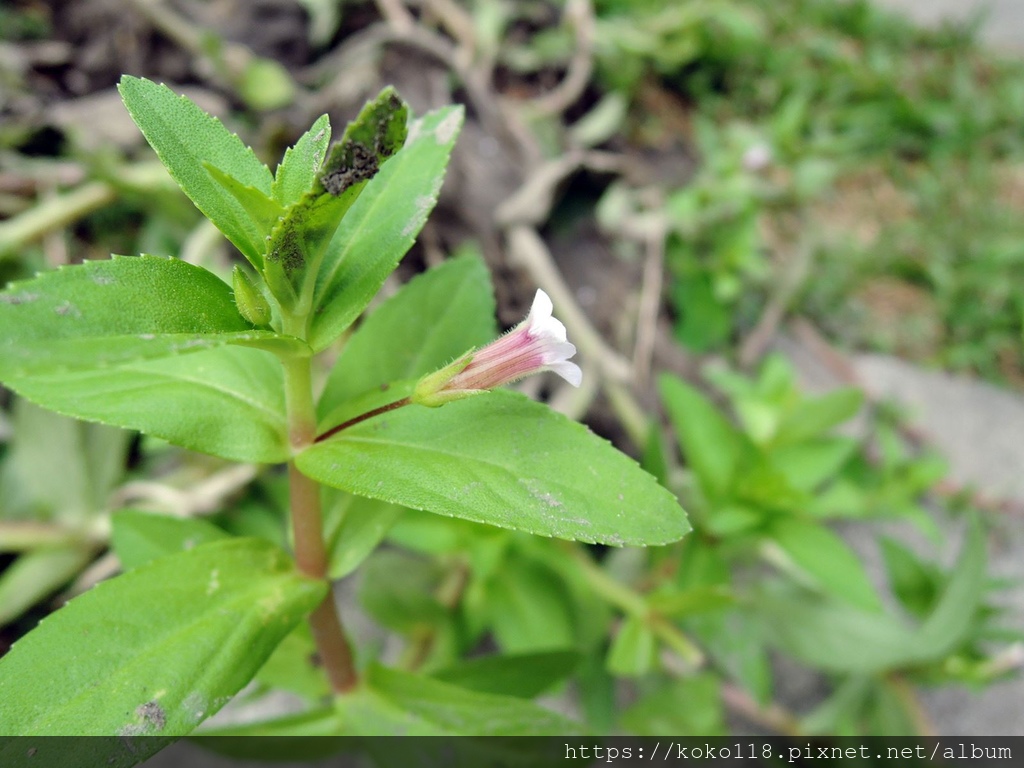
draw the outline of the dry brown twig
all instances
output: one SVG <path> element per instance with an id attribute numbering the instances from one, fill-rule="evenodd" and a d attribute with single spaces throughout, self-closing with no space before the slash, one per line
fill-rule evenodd
<path id="1" fill-rule="evenodd" d="M 578 100 L 584 93 L 593 73 L 593 67 L 595 27 L 595 16 L 590 0 L 567 0 L 564 18 L 570 23 L 576 35 L 576 46 L 564 77 L 555 88 L 536 98 L 528 105 L 528 109 L 538 115 L 554 115 L 562 113 Z"/>
<path id="2" fill-rule="evenodd" d="M 376 0 L 376 4 L 383 17 L 391 27 L 400 33 L 407 33 L 414 28 L 417 23 L 409 11 L 400 0 Z"/>
<path id="3" fill-rule="evenodd" d="M 811 246 L 805 241 L 797 243 L 781 277 L 777 282 L 766 306 L 755 326 L 742 342 L 739 349 L 738 358 L 740 366 L 745 369 L 749 369 L 765 354 L 778 330 L 794 297 L 808 276 L 812 261 Z"/>
<path id="4" fill-rule="evenodd" d="M 423 8 L 437 19 L 445 30 L 458 42 L 456 57 L 460 67 L 475 66 L 481 73 L 481 82 L 490 82 L 493 61 L 489 60 L 485 62 L 480 60 L 484 53 L 478 44 L 473 17 L 453 0 L 423 0 Z"/>
<path id="5" fill-rule="evenodd" d="M 512 263 L 527 270 L 537 283 L 548 293 L 559 310 L 559 316 L 570 330 L 573 340 L 583 354 L 596 362 L 603 376 L 618 382 L 632 381 L 632 365 L 619 352 L 611 348 L 604 339 L 594 328 L 579 305 L 555 264 L 546 244 L 534 228 L 523 225 L 513 225 L 506 230 L 509 258 Z"/>
<path id="6" fill-rule="evenodd" d="M 642 387 L 649 383 L 658 329 L 658 318 L 660 314 L 666 239 L 667 235 L 667 222 L 662 221 L 662 227 L 652 228 L 645 238 L 645 258 L 637 316 L 637 326 L 633 360 L 637 383 Z"/>
<path id="7" fill-rule="evenodd" d="M 178 517 L 192 517 L 215 513 L 223 508 L 225 500 L 245 487 L 257 476 L 259 468 L 252 464 L 235 464 L 212 474 L 185 490 L 155 481 L 133 481 L 123 485 L 115 491 L 112 504 L 118 507 L 130 503 L 144 503 Z"/>
<path id="8" fill-rule="evenodd" d="M 722 700 L 730 710 L 752 722 L 775 732 L 791 736 L 802 735 L 798 720 L 794 715 L 780 705 L 772 703 L 764 708 L 745 691 L 734 684 L 726 682 L 721 687 Z"/>

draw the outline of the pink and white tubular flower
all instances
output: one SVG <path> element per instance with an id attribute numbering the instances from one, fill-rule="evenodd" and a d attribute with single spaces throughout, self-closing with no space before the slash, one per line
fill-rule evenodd
<path id="1" fill-rule="evenodd" d="M 527 376 L 547 370 L 553 371 L 575 387 L 581 386 L 582 372 L 579 366 L 568 360 L 577 353 L 575 346 L 566 340 L 566 330 L 563 324 L 552 316 L 553 304 L 544 290 L 538 290 L 528 315 L 525 320 L 490 344 L 478 350 L 469 352 L 444 368 L 420 379 L 411 400 L 424 405 L 435 406 L 514 382 Z"/>

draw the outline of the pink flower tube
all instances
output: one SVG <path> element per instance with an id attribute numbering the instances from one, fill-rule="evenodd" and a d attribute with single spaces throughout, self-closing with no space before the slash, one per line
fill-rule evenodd
<path id="1" fill-rule="evenodd" d="M 441 370 L 423 377 L 417 385 L 411 400 L 424 405 L 435 406 L 466 397 L 516 381 L 530 375 L 548 370 L 553 371 L 574 386 L 580 386 L 583 371 L 569 359 L 577 352 L 575 346 L 566 340 L 566 330 L 563 324 L 552 316 L 553 303 L 544 291 L 538 290 L 529 313 L 524 321 L 490 344 L 478 350 L 467 353 Z"/>

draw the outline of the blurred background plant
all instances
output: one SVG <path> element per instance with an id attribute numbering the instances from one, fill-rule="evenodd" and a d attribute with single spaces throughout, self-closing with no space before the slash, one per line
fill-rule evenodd
<path id="1" fill-rule="evenodd" d="M 535 538 L 332 493 L 327 522 L 341 594 L 365 611 L 367 654 L 469 689 L 544 698 L 600 732 L 715 734 L 762 729 L 786 733 L 905 734 L 935 731 L 918 689 L 960 683 L 978 689 L 1020 673 L 1022 637 L 996 593 L 1008 585 L 987 575 L 986 532 L 1009 508 L 949 482 L 946 463 L 894 408 L 854 386 L 811 396 L 778 348 L 802 327 L 816 355 L 849 386 L 845 352 L 874 349 L 1017 388 L 1024 382 L 1024 226 L 1021 166 L 1024 63 L 986 51 L 972 29 L 921 30 L 867 2 L 719 0 L 378 1 L 328 0 L 193 3 L 23 0 L 0 8 L 0 276 L 6 281 L 111 252 L 173 254 L 227 276 L 236 256 L 148 156 L 112 88 L 123 71 L 167 81 L 223 119 L 270 162 L 321 112 L 348 118 L 382 83 L 393 83 L 417 111 L 459 100 L 471 110 L 439 206 L 400 272 L 404 279 L 456 251 L 480 251 L 496 276 L 499 320 L 514 323 L 538 285 L 550 293 L 580 350 L 586 383 L 578 394 L 534 384 L 530 390 L 630 452 L 680 498 L 696 529 L 682 544 L 662 548 L 609 550 Z M 58 604 L 121 567 L 117 554 L 167 551 L 162 514 L 192 520 L 196 541 L 232 530 L 286 542 L 282 475 L 272 468 L 227 464 L 115 430 L 45 413 L 4 393 L 0 458 L 0 653 Z M 304 628 L 288 639 L 257 677 L 249 698 L 283 688 L 289 712 L 312 712 L 326 689 L 308 660 L 313 643 Z M 146 539 L 110 543 L 112 514 Z M 796 693 L 784 684 L 796 668 L 810 681 Z M 291 720 L 261 725 L 262 732 L 286 731 Z"/>

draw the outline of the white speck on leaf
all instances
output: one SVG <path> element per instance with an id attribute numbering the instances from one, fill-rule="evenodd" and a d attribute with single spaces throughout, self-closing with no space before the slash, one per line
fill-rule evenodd
<path id="1" fill-rule="evenodd" d="M 285 597 L 279 588 L 259 601 L 259 605 L 263 612 L 265 620 L 274 617 L 280 607 L 284 603 Z"/>
<path id="2" fill-rule="evenodd" d="M 314 173 L 319 170 L 323 160 L 323 151 L 319 147 L 314 150 L 312 157 L 313 163 L 312 170 Z M 313 138 L 313 142 L 317 143 L 325 136 L 325 129 L 322 128 Z"/>
<path id="3" fill-rule="evenodd" d="M 206 697 L 198 692 L 193 692 L 186 697 L 182 703 L 183 708 L 186 716 L 191 722 L 197 724 L 203 720 L 206 715 L 208 705 Z"/>
<path id="4" fill-rule="evenodd" d="M 0 303 L 15 305 L 25 304 L 33 302 L 39 298 L 39 294 L 27 293 L 21 293 L 17 294 L 7 293 L 0 293 Z"/>
<path id="5" fill-rule="evenodd" d="M 219 569 L 214 569 L 211 573 L 206 592 L 208 597 L 220 589 L 219 574 Z"/>
<path id="6" fill-rule="evenodd" d="M 149 735 L 162 731 L 166 725 L 166 714 L 162 706 L 156 700 L 150 700 L 135 709 L 134 714 L 139 722 L 128 723 L 120 729 L 120 736 L 140 736 Z"/>
<path id="7" fill-rule="evenodd" d="M 407 133 L 405 145 L 407 146 L 416 140 L 419 136 L 421 132 L 422 120 L 416 120 L 409 125 Z"/>
<path id="8" fill-rule="evenodd" d="M 446 144 L 452 141 L 461 123 L 461 114 L 457 111 L 453 111 L 446 116 L 436 128 L 434 133 L 438 144 Z"/>
<path id="9" fill-rule="evenodd" d="M 527 479 L 520 478 L 519 482 L 525 486 L 531 497 L 551 508 L 559 508 L 563 506 L 563 502 L 547 491 L 537 486 L 535 482 Z"/>
<path id="10" fill-rule="evenodd" d="M 434 204 L 435 200 L 434 196 L 422 195 L 417 197 L 415 203 L 416 209 L 413 215 L 402 230 L 400 235 L 407 237 L 416 233 L 423 225 L 428 215 Z"/>

